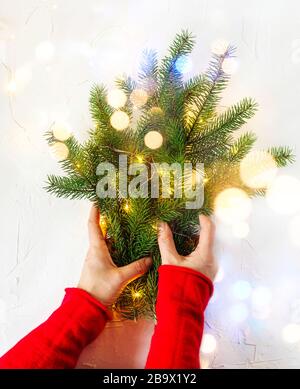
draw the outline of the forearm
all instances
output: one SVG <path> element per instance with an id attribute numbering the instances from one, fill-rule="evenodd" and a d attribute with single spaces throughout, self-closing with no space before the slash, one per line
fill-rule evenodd
<path id="1" fill-rule="evenodd" d="M 68 288 L 61 306 L 44 322 L 21 340 L 0 359 L 0 368 L 44 368 L 48 369 L 55 368 L 74 368 L 81 352 L 85 346 L 95 339 L 104 327 L 109 317 L 109 313 L 103 305 L 86 292 L 77 288 Z"/>
<path id="2" fill-rule="evenodd" d="M 207 277 L 196 271 L 184 267 L 164 265 L 159 268 L 159 281 L 157 302 L 156 306 L 157 318 L 157 324 L 155 328 L 147 361 L 146 368 L 199 368 L 199 353 L 204 325 L 204 310 L 213 291 L 213 284 Z"/>

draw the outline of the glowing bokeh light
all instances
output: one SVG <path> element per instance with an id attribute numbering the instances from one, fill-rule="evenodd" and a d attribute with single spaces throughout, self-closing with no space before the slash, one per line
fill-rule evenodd
<path id="1" fill-rule="evenodd" d="M 209 354 L 215 351 L 217 344 L 216 340 L 214 336 L 210 334 L 204 334 L 202 339 L 201 348 L 201 352 L 205 354 Z"/>
<path id="2" fill-rule="evenodd" d="M 217 39 L 219 40 L 214 41 L 211 46 L 211 50 L 214 54 L 218 55 L 222 55 L 225 53 L 229 46 L 229 42 L 225 40 L 221 39 Z"/>
<path id="3" fill-rule="evenodd" d="M 134 291 L 133 289 L 132 294 L 133 299 L 138 299 L 142 297 L 142 292 L 140 291 Z"/>
<path id="4" fill-rule="evenodd" d="M 136 159 L 139 163 L 143 163 L 144 162 L 144 158 L 143 155 L 136 155 Z"/>
<path id="5" fill-rule="evenodd" d="M 48 41 L 45 41 L 38 44 L 35 50 L 35 55 L 37 60 L 41 62 L 46 62 L 50 61 L 54 57 L 55 51 L 55 47 L 52 42 Z"/>
<path id="6" fill-rule="evenodd" d="M 107 230 L 107 219 L 105 215 L 101 215 L 99 223 L 103 236 L 106 236 Z"/>
<path id="7" fill-rule="evenodd" d="M 278 170 L 277 164 L 271 154 L 267 152 L 263 151 L 252 151 L 245 157 L 243 159 L 240 164 L 240 176 L 242 180 L 248 187 L 255 188 L 264 188 L 269 186 L 273 182 Z"/>
<path id="8" fill-rule="evenodd" d="M 238 67 L 238 63 L 236 59 L 231 57 L 227 58 L 225 58 L 222 65 L 222 69 L 225 73 L 230 75 L 235 73 L 237 71 Z"/>
<path id="9" fill-rule="evenodd" d="M 290 221 L 289 226 L 289 234 L 291 242 L 296 246 L 300 246 L 300 215 L 297 215 Z"/>
<path id="10" fill-rule="evenodd" d="M 291 323 L 287 325 L 282 329 L 282 337 L 285 342 L 293 344 L 294 343 L 296 343 L 300 341 L 300 325 L 295 323 Z"/>
<path id="11" fill-rule="evenodd" d="M 266 287 L 262 286 L 258 286 L 260 287 L 257 287 L 253 290 L 251 298 L 253 306 L 256 308 L 258 308 L 266 306 L 270 304 L 272 299 L 272 294 L 270 290 Z"/>
<path id="12" fill-rule="evenodd" d="M 229 188 L 224 190 L 218 194 L 215 200 L 215 212 L 217 217 L 224 223 L 233 225 L 237 223 L 246 219 L 250 215 L 252 205 L 251 201 L 246 192 L 238 188 Z"/>
<path id="13" fill-rule="evenodd" d="M 295 213 L 300 210 L 300 200 L 299 202 L 300 194 L 300 181 L 296 178 L 291 176 L 283 175 L 277 177 L 270 186 L 267 191 L 266 196 L 266 200 L 271 209 L 275 211 L 280 214 L 290 214 Z"/>
<path id="14" fill-rule="evenodd" d="M 114 90 L 110 90 L 107 94 L 107 100 L 108 104 L 114 108 L 120 108 L 124 106 L 126 104 L 127 98 L 126 94 L 121 90 L 119 89 L 112 89 Z"/>
<path id="15" fill-rule="evenodd" d="M 68 123 L 58 122 L 59 123 L 55 123 L 52 127 L 53 136 L 58 140 L 61 141 L 66 141 L 71 135 L 70 125 Z"/>
<path id="16" fill-rule="evenodd" d="M 59 161 L 65 160 L 68 157 L 69 151 L 68 147 L 63 143 L 61 142 L 55 142 L 55 143 L 51 145 L 50 149 L 52 153 L 53 156 Z"/>
<path id="17" fill-rule="evenodd" d="M 6 86 L 6 90 L 9 94 L 13 95 L 18 91 L 16 90 L 21 90 L 31 81 L 32 77 L 32 72 L 31 67 L 29 64 L 25 64 L 17 69 L 11 77 L 9 81 Z"/>
<path id="18" fill-rule="evenodd" d="M 249 314 L 249 312 L 246 304 L 242 303 L 236 303 L 238 304 L 234 304 L 229 310 L 229 314 L 231 319 L 234 321 L 239 323 L 242 322 L 246 320 Z"/>
<path id="19" fill-rule="evenodd" d="M 145 90 L 141 89 L 134 89 L 130 95 L 130 100 L 135 107 L 141 107 L 147 103 L 148 99 L 148 94 Z"/>
<path id="20" fill-rule="evenodd" d="M 127 128 L 129 125 L 130 120 L 128 115 L 126 112 L 122 111 L 116 111 L 111 115 L 110 122 L 112 126 L 112 127 L 119 131 L 121 131 Z"/>
<path id="21" fill-rule="evenodd" d="M 238 222 L 232 225 L 232 230 L 233 236 L 239 239 L 242 239 L 247 237 L 249 233 L 250 228 L 247 222 L 241 221 L 242 222 Z"/>
<path id="22" fill-rule="evenodd" d="M 175 62 L 175 67 L 177 71 L 178 72 L 183 74 L 187 73 L 191 71 L 193 67 L 193 65 L 192 61 L 190 57 L 185 55 L 181 55 Z"/>
<path id="23" fill-rule="evenodd" d="M 244 280 L 238 280 L 233 284 L 232 289 L 233 296 L 237 299 L 242 300 L 244 300 L 250 297 L 252 290 L 252 288 L 249 282 Z"/>
<path id="24" fill-rule="evenodd" d="M 150 131 L 145 135 L 144 140 L 144 142 L 147 147 L 151 149 L 157 149 L 161 146 L 163 142 L 163 138 L 161 134 L 157 131 Z"/>
<path id="25" fill-rule="evenodd" d="M 123 207 L 124 211 L 128 213 L 130 210 L 130 206 L 128 202 L 126 202 Z"/>

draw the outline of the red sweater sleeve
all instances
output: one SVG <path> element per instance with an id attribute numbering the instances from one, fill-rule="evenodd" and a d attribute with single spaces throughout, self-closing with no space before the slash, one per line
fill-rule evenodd
<path id="1" fill-rule="evenodd" d="M 157 322 L 152 339 L 147 361 L 146 368 L 151 369 L 161 368 L 170 369 L 185 369 L 200 368 L 199 354 L 204 324 L 204 311 L 213 292 L 213 285 L 210 279 L 201 273 L 194 270 L 183 267 L 168 265 L 162 265 L 159 269 L 159 274 L 158 293 L 156 306 Z"/>
<path id="2" fill-rule="evenodd" d="M 76 288 L 67 288 L 65 296 L 61 305 L 47 320 L 22 339 L 0 359 L 0 368 L 31 368 L 35 369 L 68 368 L 74 368 L 81 352 L 85 346 L 95 339 L 102 330 L 110 316 L 108 310 L 97 300 L 84 290 Z"/>

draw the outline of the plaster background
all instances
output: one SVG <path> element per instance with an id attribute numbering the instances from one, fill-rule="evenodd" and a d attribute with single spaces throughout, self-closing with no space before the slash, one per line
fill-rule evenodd
<path id="1" fill-rule="evenodd" d="M 197 35 L 197 44 L 192 57 L 195 70 L 204 71 L 209 59 L 211 42 L 221 37 L 238 46 L 239 68 L 224 96 L 223 105 L 229 104 L 244 96 L 254 96 L 260 104 L 259 113 L 244 129 L 254 129 L 259 137 L 258 146 L 289 144 L 299 151 L 300 33 L 300 2 L 293 0 L 254 0 L 250 2 L 233 0 L 172 0 L 150 1 L 117 0 L 111 1 L 81 0 L 2 0 L 0 11 L 0 227 L 0 353 L 4 352 L 51 313 L 61 301 L 66 286 L 76 285 L 87 246 L 86 222 L 89 206 L 86 202 L 64 200 L 51 197 L 42 189 L 46 174 L 58 172 L 57 164 L 50 155 L 42 135 L 59 116 L 69 122 L 80 139 L 84 139 L 88 128 L 92 125 L 88 110 L 89 89 L 94 82 L 102 81 L 111 86 L 115 75 L 125 72 L 135 73 L 141 51 L 144 47 L 157 48 L 162 55 L 176 32 L 186 27 Z M 256 199 L 250 219 L 250 235 L 245 239 L 235 239 L 221 225 L 217 245 L 218 254 L 224 274 L 223 280 L 216 284 L 216 294 L 206 313 L 206 332 L 214 335 L 217 341 L 217 349 L 211 354 L 203 356 L 203 366 L 215 368 L 300 368 L 300 344 L 286 344 L 281 337 L 282 328 L 289 322 L 300 322 L 299 249 L 291 244 L 287 229 L 292 216 L 281 216 L 266 206 L 265 199 Z M 143 367 L 152 331 L 152 323 L 141 322 L 137 323 L 113 323 L 106 329 L 101 337 L 84 351 L 79 362 L 79 367 Z M 249 308 L 249 318 L 237 324 L 230 315 L 231 307 L 237 303 L 231 292 L 231 284 L 238 279 L 248 280 L 253 288 L 260 286 L 266 287 L 272 292 L 271 313 L 265 320 L 259 320 L 252 315 L 251 298 L 245 302 Z M 10 73 L 23 66 L 32 71 L 32 80 L 10 97 L 5 90 Z M 45 63 L 39 62 L 35 55 L 36 46 L 44 41 L 51 41 L 55 46 L 54 59 Z M 299 157 L 297 162 L 283 172 L 299 177 Z"/>

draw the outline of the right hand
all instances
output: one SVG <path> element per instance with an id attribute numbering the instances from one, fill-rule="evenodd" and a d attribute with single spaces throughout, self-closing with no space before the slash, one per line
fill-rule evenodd
<path id="1" fill-rule="evenodd" d="M 166 222 L 160 222 L 159 225 L 158 242 L 163 266 L 164 264 L 180 266 L 192 269 L 200 272 L 206 276 L 213 282 L 218 270 L 218 266 L 213 252 L 213 248 L 215 232 L 215 226 L 209 217 L 203 215 L 199 215 L 199 220 L 201 228 L 200 232 L 198 245 L 192 253 L 187 256 L 183 256 L 179 255 L 176 249 L 171 229 Z"/>

